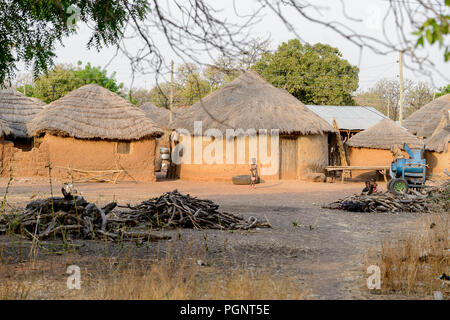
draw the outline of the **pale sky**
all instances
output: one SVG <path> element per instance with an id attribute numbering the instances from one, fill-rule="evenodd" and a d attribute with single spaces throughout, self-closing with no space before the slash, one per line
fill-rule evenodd
<path id="1" fill-rule="evenodd" d="M 318 42 L 326 43 L 338 48 L 351 64 L 359 66 L 360 70 L 360 89 L 365 89 L 374 85 L 376 81 L 382 78 L 397 78 L 399 72 L 398 61 L 398 54 L 381 55 L 373 53 L 370 49 L 364 49 L 360 61 L 360 51 L 357 47 L 331 30 L 300 18 L 296 15 L 286 12 L 286 16 L 292 19 L 293 27 L 301 39 L 312 44 Z M 379 24 L 389 3 L 385 0 L 345 0 L 346 6 L 346 15 L 365 20 L 359 24 L 343 16 L 342 10 L 339 0 L 314 0 L 314 4 L 320 5 L 324 9 L 316 16 L 323 19 L 331 19 L 339 21 L 353 27 L 359 32 L 381 38 L 383 34 Z M 56 51 L 57 57 L 56 62 L 76 64 L 80 59 L 84 63 L 89 62 L 96 66 L 104 66 L 114 54 L 114 48 L 107 48 L 98 53 L 95 49 L 88 50 L 86 46 L 89 36 L 89 29 L 84 26 L 79 26 L 78 34 L 64 40 L 64 47 L 58 46 Z M 276 15 L 268 10 L 266 10 L 261 22 L 251 28 L 251 36 L 263 38 L 270 36 L 273 50 L 282 42 L 297 37 L 293 32 L 288 31 L 286 27 Z M 448 84 L 450 77 L 450 62 L 444 63 L 443 53 L 436 44 L 433 48 L 428 45 L 425 51 L 441 73 L 446 74 L 447 80 L 437 74 L 433 74 L 434 87 L 440 87 Z M 118 55 L 107 68 L 109 72 L 115 71 L 117 79 L 127 87 L 131 87 L 131 71 L 128 58 Z M 136 74 L 134 88 L 143 88 L 150 89 L 155 83 L 155 76 L 151 74 L 143 75 Z M 209 2 L 220 5 L 224 10 L 222 14 L 231 20 L 235 19 L 231 0 L 215 1 Z M 255 6 L 255 0 L 241 0 L 238 7 L 239 13 L 250 13 Z M 162 42 L 160 49 L 168 60 L 173 59 L 176 65 L 182 61 Z M 416 74 L 405 68 L 404 77 L 415 81 L 422 80 L 429 82 L 429 78 Z M 205 63 L 211 63 L 210 58 L 205 56 Z"/>

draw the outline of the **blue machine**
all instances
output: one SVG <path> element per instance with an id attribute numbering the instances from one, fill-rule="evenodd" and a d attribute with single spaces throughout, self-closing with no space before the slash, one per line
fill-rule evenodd
<path id="1" fill-rule="evenodd" d="M 390 172 L 391 179 L 388 183 L 388 190 L 394 193 L 399 194 L 407 193 L 410 188 L 418 189 L 425 186 L 426 178 L 426 161 L 423 157 L 423 155 L 425 148 L 419 149 L 410 149 L 408 145 L 405 142 L 404 149 L 409 154 L 409 159 L 401 158 L 392 162 Z"/>

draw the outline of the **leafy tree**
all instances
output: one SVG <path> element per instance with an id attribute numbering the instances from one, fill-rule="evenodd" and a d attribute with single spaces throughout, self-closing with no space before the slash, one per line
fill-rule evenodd
<path id="1" fill-rule="evenodd" d="M 373 88 L 371 88 L 367 91 L 358 93 L 354 98 L 358 105 L 368 106 L 372 106 L 389 117 L 394 120 L 398 120 L 399 116 L 400 98 L 399 83 L 398 79 L 385 79 L 378 80 Z M 433 90 L 427 83 L 423 82 L 416 83 L 411 80 L 406 79 L 404 82 L 404 102 L 403 119 L 429 102 L 433 99 Z"/>
<path id="2" fill-rule="evenodd" d="M 328 45 L 318 43 L 314 45 L 307 44 L 303 45 L 299 40 L 294 39 L 280 45 L 275 53 L 267 53 L 251 68 L 255 70 L 274 86 L 285 89 L 306 104 L 337 105 L 353 105 L 352 93 L 357 90 L 359 69 L 351 65 L 347 60 L 343 59 L 339 50 Z"/>
<path id="3" fill-rule="evenodd" d="M 150 91 L 142 88 L 140 89 L 138 89 L 131 94 L 132 98 L 131 102 L 139 107 L 148 102 L 152 102 Z"/>
<path id="4" fill-rule="evenodd" d="M 428 103 L 433 100 L 433 89 L 425 82 L 419 82 L 414 84 L 406 94 L 405 101 L 406 108 L 405 113 L 405 118 L 411 114 L 419 109 Z"/>
<path id="5" fill-rule="evenodd" d="M 62 97 L 68 93 L 84 85 L 94 83 L 104 87 L 123 96 L 125 94 L 121 91 L 123 88 L 123 83 L 117 83 L 114 72 L 109 76 L 107 75 L 107 71 L 98 67 L 92 67 L 90 63 L 87 63 L 83 69 L 81 61 L 79 62 L 77 67 L 70 65 L 57 65 L 49 72 L 36 78 L 32 87 L 28 86 L 26 91 L 27 95 L 38 98 L 47 103 L 49 103 Z M 19 87 L 18 90 L 24 92 L 23 87 Z"/>
<path id="6" fill-rule="evenodd" d="M 444 6 L 448 6 L 446 14 L 442 14 L 433 10 L 435 17 L 430 17 L 420 26 L 419 30 L 413 33 L 418 37 L 416 47 L 420 46 L 424 47 L 426 42 L 432 45 L 437 42 L 441 48 L 445 48 L 444 57 L 445 61 L 450 61 L 450 45 L 443 40 L 450 34 L 450 14 L 448 14 L 450 10 L 450 0 L 445 0 Z M 433 6 L 430 4 L 426 4 L 430 7 Z"/>
<path id="7" fill-rule="evenodd" d="M 184 88 L 182 92 L 183 101 L 183 105 L 192 105 L 211 92 L 211 88 L 208 82 L 202 78 L 199 74 L 193 73 L 188 75 L 184 84 Z"/>
<path id="8" fill-rule="evenodd" d="M 436 93 L 436 97 L 439 97 L 450 93 L 450 84 L 445 87 L 440 88 L 438 93 Z"/>
<path id="9" fill-rule="evenodd" d="M 164 82 L 153 87 L 149 94 L 150 100 L 155 106 L 168 109 L 170 106 L 170 82 Z M 181 106 L 185 105 L 183 98 L 183 87 L 177 83 L 174 83 L 173 92 L 174 93 L 173 100 L 173 106 Z"/>
<path id="10" fill-rule="evenodd" d="M 57 43 L 62 43 L 62 39 L 75 33 L 74 22 L 78 19 L 86 23 L 90 21 L 92 33 L 87 44 L 88 48 L 94 47 L 98 49 L 104 46 L 115 45 L 122 39 L 126 23 L 131 19 L 142 21 L 149 10 L 149 1 L 135 0 L 131 3 L 119 1 L 106 1 L 96 0 L 92 1 L 78 0 L 5 0 L 0 2 L 0 85 L 13 76 L 17 64 L 20 60 L 33 67 L 34 75 L 37 76 L 51 67 L 55 56 L 54 51 Z"/>

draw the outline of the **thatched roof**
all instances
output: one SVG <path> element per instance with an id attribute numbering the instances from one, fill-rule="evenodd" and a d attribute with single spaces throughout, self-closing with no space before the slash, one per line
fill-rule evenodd
<path id="1" fill-rule="evenodd" d="M 306 106 L 285 90 L 278 89 L 270 84 L 254 71 L 249 70 L 219 90 L 210 94 L 189 108 L 175 119 L 171 128 L 178 129 L 186 129 L 193 133 L 194 121 L 202 121 L 203 131 L 212 128 L 220 129 L 223 133 L 226 129 L 241 129 L 245 130 L 252 129 L 280 129 L 280 133 L 289 134 L 319 134 L 336 131 L 327 122 L 305 107 Z"/>
<path id="2" fill-rule="evenodd" d="M 443 112 L 450 110 L 450 94 L 447 94 L 434 100 L 421 108 L 417 111 L 412 114 L 406 119 L 402 123 L 403 126 L 408 129 L 408 131 L 420 137 L 428 138 L 432 135 L 439 123 L 441 119 Z"/>
<path id="3" fill-rule="evenodd" d="M 10 135 L 11 133 L 11 132 L 9 128 L 3 120 L 0 120 L 0 137 L 2 137 L 6 135 Z"/>
<path id="4" fill-rule="evenodd" d="M 30 98 L 19 92 L 13 88 L 0 90 L 0 118 L 8 128 L 9 134 L 16 138 L 25 138 L 30 136 L 27 130 L 26 123 L 34 118 L 37 114 L 43 110 L 44 103 L 38 99 Z"/>
<path id="5" fill-rule="evenodd" d="M 407 143 L 410 148 L 423 148 L 423 142 L 403 128 L 399 126 L 393 121 L 389 119 L 384 119 L 375 125 L 355 135 L 347 141 L 347 146 L 356 147 L 378 149 L 389 149 L 395 146 L 402 148 L 404 147 L 404 143 Z"/>
<path id="6" fill-rule="evenodd" d="M 146 103 L 141 106 L 141 108 L 147 115 L 151 119 L 159 126 L 162 128 L 169 128 L 169 119 L 170 111 L 165 108 L 160 108 L 150 103 Z M 178 117 L 187 110 L 188 106 L 178 106 L 173 107 L 172 118 L 173 122 L 177 116 Z"/>
<path id="7" fill-rule="evenodd" d="M 45 132 L 56 135 L 69 136 L 84 139 L 98 138 L 102 139 L 119 140 L 137 140 L 145 137 L 162 135 L 162 130 L 139 109 L 118 95 L 96 84 L 88 84 L 69 93 L 63 97 L 51 103 L 29 123 L 30 132 L 34 135 L 38 135 Z"/>
<path id="8" fill-rule="evenodd" d="M 444 114 L 438 127 L 435 131 L 432 136 L 425 141 L 425 145 L 427 150 L 441 153 L 442 152 L 448 152 L 448 145 L 450 141 L 450 131 L 449 114 Z"/>

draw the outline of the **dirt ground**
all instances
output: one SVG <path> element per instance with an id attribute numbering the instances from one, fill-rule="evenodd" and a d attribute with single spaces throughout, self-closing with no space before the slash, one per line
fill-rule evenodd
<path id="1" fill-rule="evenodd" d="M 381 297 L 375 294 L 370 294 L 365 286 L 367 275 L 364 270 L 366 249 L 377 247 L 386 236 L 410 230 L 421 215 L 408 213 L 394 214 L 365 214 L 324 209 L 320 206 L 350 194 L 360 192 L 364 183 L 309 183 L 297 181 L 277 181 L 264 183 L 252 189 L 247 186 L 237 186 L 230 183 L 209 183 L 178 181 L 161 181 L 149 184 L 122 183 L 116 185 L 108 184 L 80 184 L 76 187 L 88 201 L 94 201 L 102 205 L 116 199 L 120 204 L 135 203 L 175 189 L 202 198 L 208 198 L 220 204 L 222 210 L 234 213 L 268 219 L 274 228 L 247 231 L 191 230 L 174 230 L 161 232 L 172 236 L 174 240 L 151 244 L 160 251 L 164 252 L 170 244 L 176 242 L 178 249 L 182 250 L 193 245 L 204 249 L 204 259 L 211 265 L 232 265 L 241 264 L 251 269 L 269 268 L 274 274 L 292 276 L 299 280 L 299 286 L 303 286 L 311 292 L 310 297 L 316 299 L 376 299 Z M 8 205 L 18 208 L 22 207 L 33 198 L 50 195 L 50 187 L 47 179 L 38 180 L 18 179 L 9 188 L 7 196 Z M 132 252 L 136 257 L 145 258 L 150 254 L 148 248 L 134 248 Z M 85 246 L 77 254 L 88 257 L 97 253 L 93 246 Z M 0 194 L 3 195 L 8 181 L 3 178 L 0 182 Z M 8 247 L 9 236 L 0 236 L 0 245 Z M 53 181 L 54 194 L 59 195 L 60 182 Z M 381 182 L 381 188 L 386 189 L 385 184 Z"/>

